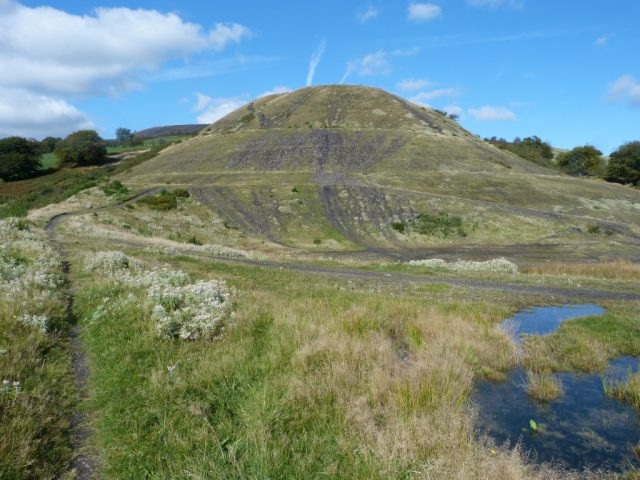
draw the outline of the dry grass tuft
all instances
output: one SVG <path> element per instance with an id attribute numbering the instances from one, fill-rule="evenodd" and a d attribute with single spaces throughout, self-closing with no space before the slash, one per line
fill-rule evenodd
<path id="1" fill-rule="evenodd" d="M 558 398 L 563 395 L 563 388 L 559 379 L 552 374 L 545 372 L 536 372 L 528 371 L 526 385 L 528 394 L 532 397 L 538 400 L 547 402 Z"/>
<path id="2" fill-rule="evenodd" d="M 549 262 L 530 267 L 524 270 L 524 273 L 529 274 L 561 276 L 569 276 L 590 277 L 623 280 L 635 280 L 640 279 L 640 264 L 625 260 L 614 261 L 601 263 L 581 263 L 559 262 Z"/>

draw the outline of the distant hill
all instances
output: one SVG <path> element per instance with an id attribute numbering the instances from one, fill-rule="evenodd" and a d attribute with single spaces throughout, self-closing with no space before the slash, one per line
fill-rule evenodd
<path id="1" fill-rule="evenodd" d="M 158 156 L 136 167 L 121 180 L 141 186 L 181 185 L 222 218 L 225 224 L 254 237 L 292 246 L 332 245 L 336 250 L 357 248 L 406 252 L 434 252 L 433 248 L 455 247 L 454 254 L 521 255 L 548 253 L 593 256 L 616 250 L 637 249 L 640 238 L 640 191 L 599 181 L 570 177 L 482 141 L 445 115 L 374 87 L 333 85 L 304 88 L 293 92 L 258 98 L 202 130 L 198 135 L 167 148 Z"/>
<path id="2" fill-rule="evenodd" d="M 149 139 L 164 136 L 191 135 L 196 134 L 209 125 L 203 124 L 188 124 L 186 125 L 174 125 L 155 127 L 139 131 L 135 133 L 136 138 Z"/>

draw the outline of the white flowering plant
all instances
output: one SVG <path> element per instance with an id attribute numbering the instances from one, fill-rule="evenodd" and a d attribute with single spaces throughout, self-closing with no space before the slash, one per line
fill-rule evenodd
<path id="1" fill-rule="evenodd" d="M 232 316 L 234 292 L 223 280 L 214 280 L 193 282 L 188 274 L 165 267 L 146 270 L 140 261 L 118 251 L 98 252 L 85 260 L 85 270 L 94 273 L 99 272 L 109 281 L 136 289 L 140 289 L 151 309 L 151 318 L 154 322 L 158 336 L 165 338 L 177 338 L 185 340 L 211 339 L 221 334 L 227 321 Z M 92 321 L 105 317 L 106 307 L 104 301 L 92 317 Z"/>
<path id="2" fill-rule="evenodd" d="M 448 262 L 442 259 L 434 258 L 435 259 L 412 260 L 408 262 L 409 265 L 428 268 L 444 269 L 457 272 L 486 272 L 497 273 L 518 274 L 518 266 L 505 258 L 498 258 L 485 261 L 467 261 L 461 260 L 454 262 Z"/>

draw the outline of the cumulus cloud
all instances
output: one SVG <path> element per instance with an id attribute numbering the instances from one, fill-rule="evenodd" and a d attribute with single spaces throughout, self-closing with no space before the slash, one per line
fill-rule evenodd
<path id="1" fill-rule="evenodd" d="M 412 21 L 417 22 L 422 22 L 431 20 L 441 15 L 442 10 L 440 6 L 435 4 L 429 3 L 411 3 L 408 8 L 407 14 L 407 18 Z"/>
<path id="2" fill-rule="evenodd" d="M 214 98 L 200 93 L 196 93 L 196 103 L 193 110 L 200 113 L 197 117 L 198 123 L 207 124 L 213 123 L 246 104 L 247 102 L 246 97 Z"/>
<path id="3" fill-rule="evenodd" d="M 83 129 L 91 129 L 95 128 L 94 124 L 80 111 L 65 101 L 44 95 L 35 94 L 19 89 L 9 89 L 0 87 L 0 137 L 19 136 L 41 138 L 47 136 L 64 136 L 72 131 Z"/>
<path id="4" fill-rule="evenodd" d="M 316 69 L 321 60 L 326 48 L 326 41 L 327 40 L 323 39 L 311 57 L 306 81 L 306 85 L 309 86 L 313 83 L 313 77 L 314 79 Z"/>
<path id="5" fill-rule="evenodd" d="M 272 89 L 264 92 L 258 95 L 258 99 L 259 98 L 271 95 L 287 93 L 291 92 L 293 90 L 289 87 L 285 86 L 277 86 Z"/>
<path id="6" fill-rule="evenodd" d="M 414 91 L 433 86 L 433 83 L 428 80 L 424 79 L 414 79 L 408 78 L 410 79 L 405 79 L 400 81 L 396 84 L 397 88 L 404 91 Z"/>
<path id="7" fill-rule="evenodd" d="M 484 7 L 497 8 L 501 7 L 522 8 L 524 5 L 524 0 L 467 0 L 467 3 L 472 6 L 479 7 Z"/>
<path id="8" fill-rule="evenodd" d="M 83 16 L 75 15 L 50 7 L 29 8 L 18 4 L 14 9 L 0 16 L 0 85 L 57 94 L 101 94 L 124 90 L 136 83 L 134 75 L 142 70 L 153 70 L 168 60 L 180 58 L 209 49 L 219 51 L 229 44 L 250 35 L 249 29 L 239 24 L 217 24 L 207 32 L 199 25 L 184 21 L 174 13 L 164 14 L 154 10 L 134 10 L 127 8 L 98 8 L 91 15 Z"/>
<path id="9" fill-rule="evenodd" d="M 420 92 L 409 99 L 412 102 L 424 106 L 429 106 L 429 101 L 439 98 L 444 97 L 452 96 L 456 96 L 460 93 L 458 89 L 454 88 L 441 88 L 435 90 Z"/>
<path id="10" fill-rule="evenodd" d="M 68 103 L 68 99 L 86 96 L 116 95 L 141 86 L 144 73 L 157 71 L 166 61 L 183 59 L 191 55 L 207 51 L 220 51 L 230 44 L 251 36 L 251 30 L 237 23 L 225 24 L 219 23 L 210 29 L 183 20 L 176 14 L 159 12 L 155 10 L 120 8 L 98 8 L 86 15 L 75 15 L 56 8 L 44 6 L 32 8 L 11 0 L 0 0 L 0 87 L 7 91 L 20 91 L 19 100 L 27 102 L 34 98 L 46 99 L 47 110 L 40 110 L 41 115 L 51 111 L 50 117 L 43 116 L 42 121 L 50 123 L 51 130 L 59 129 L 57 121 L 64 110 L 64 118 L 76 119 L 62 124 L 73 125 L 76 120 L 83 124 L 82 114 Z M 29 131 L 22 122 L 32 117 L 27 112 L 18 112 L 18 116 L 11 123 L 22 126 L 22 131 Z M 41 128 L 40 121 L 33 124 L 33 136 Z M 3 130 L 11 129 L 11 125 L 2 125 Z"/>
<path id="11" fill-rule="evenodd" d="M 379 13 L 378 9 L 371 5 L 368 5 L 367 8 L 358 12 L 357 16 L 360 22 L 365 23 L 378 17 Z"/>
<path id="12" fill-rule="evenodd" d="M 624 75 L 620 77 L 608 87 L 608 101 L 615 102 L 619 101 L 627 103 L 633 107 L 640 107 L 640 84 L 636 79 L 636 78 L 630 75 Z"/>
<path id="13" fill-rule="evenodd" d="M 514 112 L 505 107 L 484 106 L 478 109 L 470 108 L 468 111 L 469 116 L 479 121 L 516 121 L 517 117 Z"/>

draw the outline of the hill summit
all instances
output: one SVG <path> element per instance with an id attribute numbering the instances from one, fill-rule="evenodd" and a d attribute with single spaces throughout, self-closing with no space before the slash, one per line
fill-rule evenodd
<path id="1" fill-rule="evenodd" d="M 589 251 L 606 249 L 605 242 L 617 242 L 615 248 L 635 248 L 640 220 L 640 193 L 629 188 L 567 176 L 491 146 L 442 113 L 418 105 L 379 89 L 361 86 L 332 85 L 305 88 L 292 92 L 258 98 L 201 131 L 197 136 L 170 147 L 121 178 L 126 182 L 143 186 L 177 185 L 185 187 L 227 225 L 248 235 L 287 246 L 329 250 L 430 251 L 449 248 L 455 256 L 466 250 L 476 256 L 547 250 L 573 255 L 583 253 L 574 247 L 577 242 Z M 611 232 L 608 237 L 598 238 L 599 232 Z"/>

